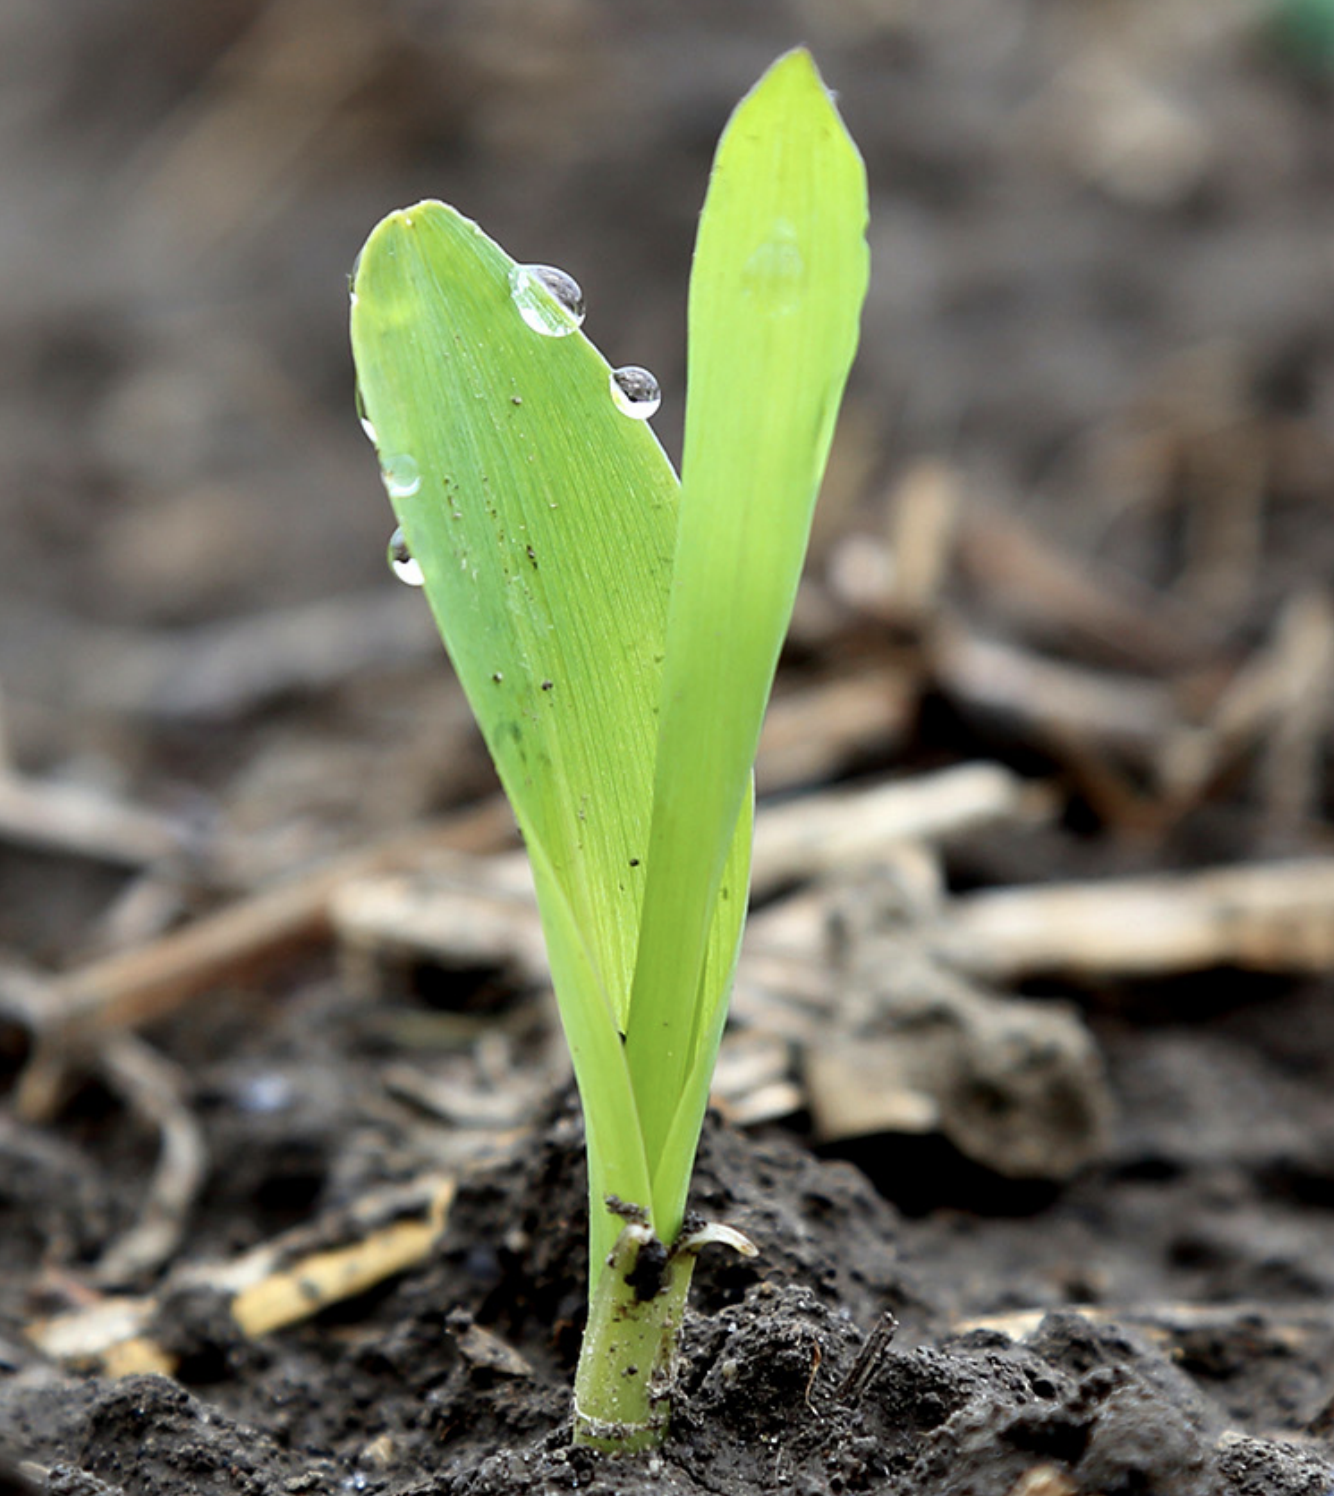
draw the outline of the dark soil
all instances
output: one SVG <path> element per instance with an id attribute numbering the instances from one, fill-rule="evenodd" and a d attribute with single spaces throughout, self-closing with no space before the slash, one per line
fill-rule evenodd
<path id="1" fill-rule="evenodd" d="M 685 273 L 710 152 L 729 106 L 784 46 L 810 42 L 869 161 L 874 285 L 805 601 L 782 689 L 862 661 L 913 659 L 915 701 L 894 739 L 866 741 L 797 789 L 990 757 L 1056 789 L 1055 822 L 964 837 L 943 855 L 956 890 L 1329 853 L 1333 791 L 1327 710 L 1292 798 L 1259 743 L 1165 812 L 1148 768 L 1092 749 L 970 695 L 917 628 L 839 593 L 841 542 L 884 535 L 888 493 L 918 457 L 947 458 L 968 497 L 1125 583 L 1181 654 L 1028 611 L 975 557 L 948 581 L 950 615 L 1060 661 L 1139 671 L 1185 713 L 1268 645 L 1294 599 L 1326 600 L 1334 549 L 1334 79 L 1328 54 L 1272 18 L 1302 7 L 1193 0 L 945 0 L 918 6 L 860 3 L 238 0 L 207 6 L 15 4 L 0 21 L 4 305 L 0 358 L 0 671 L 9 764 L 29 778 L 150 807 L 179 837 L 159 859 L 64 847 L 6 829 L 0 857 L 0 1492 L 139 1496 L 563 1491 L 916 1496 L 1329 1496 L 1334 1490 L 1334 979 L 1216 969 L 1152 981 L 1043 982 L 1028 999 L 1074 998 L 1104 1063 L 1115 1116 L 1100 1156 L 1071 1179 L 1006 1179 L 933 1136 L 874 1136 L 817 1148 L 803 1110 L 743 1130 L 710 1118 L 693 1203 L 756 1240 L 754 1262 L 707 1253 L 697 1274 L 672 1432 L 661 1453 L 616 1463 L 569 1447 L 568 1402 L 586 1289 L 581 1122 L 550 1058 L 551 1014 L 507 969 L 396 972 L 368 988 L 321 936 L 262 976 L 231 978 L 140 1032 L 204 1134 L 208 1166 L 171 1258 L 116 1282 L 98 1276 L 105 1249 L 139 1221 L 160 1139 L 96 1052 L 47 1053 L 59 1032 L 29 999 L 46 977 L 493 790 L 490 773 L 417 599 L 383 576 L 388 515 L 352 411 L 343 277 L 378 214 L 428 194 L 456 202 L 519 256 L 565 264 L 583 279 L 595 341 L 663 376 L 665 442 L 679 446 Z M 183 1271 L 225 1262 L 296 1227 L 333 1232 L 363 1199 L 438 1168 L 461 1178 L 444 1235 L 424 1261 L 298 1324 L 248 1339 L 221 1288 Z M 126 1375 L 37 1345 L 40 1321 L 155 1294 L 147 1336 L 174 1372 Z M 405 1062 L 440 1080 L 542 1086 L 540 1114 L 470 1133 L 404 1100 L 391 1076 Z M 1254 526 L 1211 572 L 1195 551 L 1201 517 L 1240 471 L 1257 473 Z M 23 1105 L 19 1082 L 55 1058 L 59 1084 L 44 1110 Z"/>
<path id="2" fill-rule="evenodd" d="M 989 1222 L 956 1212 L 905 1222 L 851 1165 L 819 1162 L 789 1140 L 749 1141 L 711 1122 L 695 1199 L 765 1245 L 756 1264 L 707 1258 L 698 1275 L 672 1436 L 661 1454 L 613 1462 L 568 1447 L 568 1393 L 583 1295 L 582 1173 L 578 1116 L 569 1100 L 516 1154 L 471 1178 L 432 1265 L 288 1334 L 247 1342 L 218 1300 L 204 1293 L 167 1300 L 157 1332 L 181 1359 L 177 1377 L 68 1378 L 18 1349 L 0 1403 L 10 1451 L 46 1469 L 46 1490 L 512 1492 L 524 1489 L 747 1491 L 786 1486 L 805 1491 L 1324 1493 L 1330 1489 L 1329 1374 L 1334 1345 L 1328 1242 L 1320 1261 L 1321 1228 L 1252 1174 L 1126 1157 L 1029 1218 Z M 1139 1271 L 1141 1289 L 1181 1296 L 1174 1311 L 1148 1309 L 1108 1320 L 1088 1286 L 1116 1287 Z M 959 1322 L 1015 1303 L 1040 1306 L 1027 1332 Z M 887 1310 L 899 1321 L 890 1342 L 869 1335 Z"/>

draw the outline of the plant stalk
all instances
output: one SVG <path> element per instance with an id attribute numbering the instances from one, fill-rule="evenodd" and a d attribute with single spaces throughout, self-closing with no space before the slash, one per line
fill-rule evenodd
<path id="1" fill-rule="evenodd" d="M 699 1250 L 711 1242 L 726 1243 L 747 1257 L 756 1255 L 757 1248 L 741 1233 L 723 1225 L 705 1225 L 680 1238 L 672 1249 L 666 1248 L 640 1213 L 615 1201 L 616 1212 L 632 1216 L 620 1233 L 594 1291 L 575 1378 L 573 1443 L 615 1454 L 633 1453 L 660 1445 L 668 1430 L 680 1332 L 689 1287 Z"/>

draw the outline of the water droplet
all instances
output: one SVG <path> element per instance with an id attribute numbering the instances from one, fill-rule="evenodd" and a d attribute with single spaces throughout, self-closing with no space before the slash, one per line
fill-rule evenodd
<path id="1" fill-rule="evenodd" d="M 619 411 L 634 419 L 646 420 L 657 412 L 661 403 L 661 390 L 657 379 L 650 371 L 638 366 L 625 366 L 612 371 L 610 378 L 610 388 L 613 401 Z"/>
<path id="2" fill-rule="evenodd" d="M 233 1097 L 240 1111 L 257 1115 L 278 1113 L 290 1107 L 295 1099 L 295 1089 L 290 1079 L 280 1072 L 266 1071 L 251 1076 L 237 1086 Z"/>
<path id="3" fill-rule="evenodd" d="M 420 587 L 424 584 L 424 576 L 421 566 L 412 555 L 406 541 L 402 527 L 397 527 L 389 540 L 387 555 L 390 566 L 396 576 L 409 586 Z"/>
<path id="4" fill-rule="evenodd" d="M 779 316 L 790 314 L 798 307 L 804 287 L 806 268 L 795 227 L 789 220 L 779 217 L 768 237 L 760 243 L 747 259 L 742 269 L 742 280 L 745 293 L 759 301 L 769 314 Z"/>
<path id="5" fill-rule="evenodd" d="M 370 441 L 378 447 L 378 437 L 374 425 L 367 416 L 362 393 L 358 385 L 355 394 L 356 408 L 359 420 L 363 430 Z"/>
<path id="6" fill-rule="evenodd" d="M 381 464 L 382 480 L 390 499 L 412 497 L 420 490 L 421 480 L 416 461 L 409 454 L 399 454 L 383 459 Z"/>
<path id="7" fill-rule="evenodd" d="M 512 297 L 524 321 L 531 329 L 544 336 L 563 337 L 573 333 L 584 322 L 585 310 L 583 294 L 577 282 L 566 273 L 553 266 L 535 265 L 515 265 L 510 274 Z"/>

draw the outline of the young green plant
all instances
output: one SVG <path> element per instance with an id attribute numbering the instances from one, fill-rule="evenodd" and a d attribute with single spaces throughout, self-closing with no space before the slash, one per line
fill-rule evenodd
<path id="1" fill-rule="evenodd" d="M 736 109 L 719 145 L 699 226 L 689 292 L 687 405 L 681 482 L 642 416 L 656 409 L 656 388 L 642 370 L 613 370 L 582 333 L 579 288 L 557 271 L 519 264 L 454 209 L 431 201 L 388 216 L 371 234 L 353 275 L 351 329 L 362 410 L 398 520 L 395 569 L 422 585 L 527 844 L 555 989 L 584 1108 L 590 1185 L 590 1314 L 575 1383 L 575 1439 L 610 1450 L 644 1448 L 666 1430 L 675 1342 L 695 1255 L 711 1239 L 754 1250 L 738 1233 L 687 1218 L 687 1196 L 745 915 L 753 809 L 752 767 L 762 719 L 797 589 L 816 497 L 853 352 L 868 274 L 864 167 L 807 52 L 783 56 Z"/>

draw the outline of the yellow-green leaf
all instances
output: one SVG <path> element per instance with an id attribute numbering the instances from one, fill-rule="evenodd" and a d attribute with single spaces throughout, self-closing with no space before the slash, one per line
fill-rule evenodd
<path id="1" fill-rule="evenodd" d="M 737 108 L 720 143 L 700 224 L 690 287 L 687 404 L 680 518 L 673 569 L 646 890 L 626 1047 L 649 1160 L 655 1171 L 655 1219 L 669 1223 L 685 1203 L 679 1144 L 702 1114 L 726 989 L 713 990 L 709 936 L 721 890 L 736 874 L 734 835 L 744 814 L 761 721 L 796 593 L 814 506 L 857 337 L 868 274 L 866 181 L 862 162 L 807 52 L 800 49 L 781 58 Z"/>

